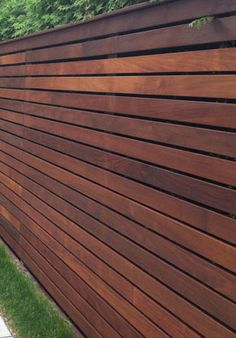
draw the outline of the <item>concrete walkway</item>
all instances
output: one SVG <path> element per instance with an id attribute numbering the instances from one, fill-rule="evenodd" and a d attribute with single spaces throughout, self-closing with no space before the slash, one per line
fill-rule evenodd
<path id="1" fill-rule="evenodd" d="M 0 315 L 0 338 L 13 338 L 3 319 Z"/>

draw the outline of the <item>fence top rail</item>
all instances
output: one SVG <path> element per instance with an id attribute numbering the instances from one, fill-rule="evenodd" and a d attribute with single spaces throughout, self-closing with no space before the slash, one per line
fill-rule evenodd
<path id="1" fill-rule="evenodd" d="M 99 14 L 91 18 L 81 21 L 74 22 L 66 24 L 59 25 L 53 28 L 41 30 L 41 31 L 29 34 L 19 37 L 11 39 L 8 39 L 4 41 L 0 41 L 0 46 L 5 45 L 23 40 L 26 40 L 32 37 L 36 37 L 54 32 L 59 32 L 59 31 L 68 29 L 75 28 L 102 20 L 103 20 L 109 17 L 110 18 L 134 12 L 143 10 L 147 8 L 159 6 L 167 3 L 181 1 L 179 0 L 157 0 L 152 2 L 153 1 L 143 2 L 138 4 L 130 5 L 120 9 L 113 10 L 112 12 L 108 12 L 101 14 Z"/>
<path id="2" fill-rule="evenodd" d="M 22 51 L 54 46 L 66 43 L 66 44 L 78 41 L 82 41 L 115 35 L 123 34 L 129 32 L 139 31 L 145 29 L 159 28 L 164 26 L 175 25 L 188 22 L 197 18 L 205 16 L 223 16 L 236 12 L 236 1 L 228 0 L 207 0 L 209 1 L 201 0 L 196 1 L 194 0 L 158 0 L 160 1 L 147 2 L 129 6 L 111 12 L 98 15 L 88 20 L 83 21 L 60 26 L 20 37 L 0 42 L 0 55 L 15 53 Z"/>

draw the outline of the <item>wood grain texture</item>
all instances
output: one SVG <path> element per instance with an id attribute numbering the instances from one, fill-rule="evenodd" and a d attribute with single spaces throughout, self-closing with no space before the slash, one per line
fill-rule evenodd
<path id="1" fill-rule="evenodd" d="M 83 42 L 66 46 L 60 46 L 52 48 L 45 48 L 40 51 L 36 50 L 27 52 L 26 57 L 26 61 L 30 63 L 47 61 L 89 57 L 128 53 L 133 52 L 139 52 L 149 50 L 153 50 L 182 47 L 183 46 L 192 46 L 200 44 L 217 43 L 234 40 L 236 36 L 235 25 L 235 17 L 228 17 L 226 18 L 218 19 L 207 25 L 205 25 L 203 35 L 201 30 L 191 29 L 188 24 L 179 25 L 165 28 L 154 29 L 147 31 L 124 35 L 119 35 L 112 37 L 90 41 Z"/>
<path id="2" fill-rule="evenodd" d="M 203 316 L 198 312 L 196 308 L 195 307 L 195 311 L 194 316 L 191 310 L 191 305 L 189 309 L 192 314 L 192 321 L 194 322 L 196 317 L 197 318 L 200 314 L 201 320 L 197 325 L 203 332 L 207 332 L 207 334 L 214 334 L 217 336 L 219 332 L 219 334 L 223 334 L 227 336 L 228 337 L 233 337 L 233 336 L 230 331 L 226 330 L 225 330 L 216 322 L 212 322 L 211 318 L 204 315 Z M 118 260 L 116 260 L 116 269 L 119 268 L 120 263 L 123 264 L 120 266 L 122 266 L 121 270 L 122 270 L 127 266 L 128 269 L 126 273 L 130 272 L 132 276 L 134 274 L 134 270 L 129 267 L 125 263 L 125 261 L 119 263 L 118 264 Z M 106 253 L 105 247 L 103 245 L 103 249 L 100 255 L 105 253 L 106 260 L 110 260 L 114 254 L 113 255 L 111 250 L 110 254 Z M 32 208 L 28 205 L 27 209 L 23 208 L 28 212 L 33 211 L 34 217 L 39 214 L 31 209 Z M 159 292 L 160 290 L 160 286 L 159 288 L 157 283 L 155 286 L 155 292 L 153 289 L 152 293 L 154 296 L 156 291 Z M 41 216 L 40 217 L 40 222 L 42 226 L 44 224 L 46 219 Z M 50 230 L 50 224 L 47 220 L 46 223 L 46 229 Z M 139 280 L 139 277 L 137 272 L 135 275 L 136 284 Z M 23 203 L 25 206 L 25 204 L 24 200 L 20 199 L 20 202 L 18 198 L 18 205 Z M 152 284 L 152 282 L 149 278 L 149 283 L 145 285 L 149 288 Z M 168 293 L 167 291 L 167 295 L 165 291 L 165 298 L 167 302 L 168 300 Z M 202 329 L 203 322 L 207 323 L 207 326 L 204 330 L 204 325 Z M 11 194 L 10 200 L 11 199 L 15 200 L 15 196 Z M 93 250 L 96 250 L 96 246 L 92 244 Z M 145 279 L 143 275 L 140 281 L 145 281 Z M 161 287 L 164 296 L 164 292 L 165 288 Z M 176 307 L 178 303 L 177 298 L 176 300 L 175 307 Z M 183 301 L 182 303 L 182 307 L 183 309 L 185 303 Z M 66 257 L 62 254 L 63 260 Z M 55 236 L 55 232 L 52 232 L 53 236 Z M 89 242 L 87 239 L 86 243 L 89 244 Z M 4 195 L 6 190 L 4 187 Z M 80 271 L 79 267 L 77 271 Z M 76 265 L 73 266 L 76 268 Z M 81 236 L 80 237 L 82 240 Z"/>
<path id="3" fill-rule="evenodd" d="M 174 247 L 171 248 L 171 244 L 157 236 L 152 235 L 154 239 L 156 237 L 158 245 L 163 244 L 163 248 L 151 244 L 151 240 L 150 233 L 139 227 L 133 222 L 126 220 L 120 216 L 117 220 L 117 222 L 110 223 L 109 226 L 117 231 L 141 244 L 154 253 L 164 257 L 166 259 L 175 265 L 179 266 L 183 269 L 187 271 L 201 280 L 205 283 L 212 285 L 214 288 L 218 289 L 214 282 L 214 278 L 210 277 L 211 273 L 218 275 L 217 280 L 222 280 L 221 285 L 225 287 L 219 289 L 219 291 L 231 297 L 230 293 L 232 292 L 234 283 L 234 279 L 231 279 L 230 275 L 224 274 L 224 272 L 220 270 L 217 274 L 217 270 L 209 266 L 203 262 L 200 263 L 196 257 L 191 257 L 190 253 L 186 256 L 184 251 L 181 253 L 179 249 Z M 199 235 L 198 237 L 204 244 L 204 241 L 208 241 L 208 246 L 212 246 L 220 248 L 220 243 L 216 241 L 212 242 L 211 238 Z M 9 164 L 15 167 L 19 170 L 24 170 L 24 166 L 19 167 L 19 163 L 16 161 L 13 162 L 4 156 L 3 155 L 2 159 L 5 163 Z M 47 188 L 49 187 L 50 181 L 47 177 L 40 179 L 37 175 L 37 182 L 39 182 Z M 26 167 L 27 174 L 29 178 L 36 180 L 34 177 L 38 174 L 33 170 L 31 172 Z M 83 221 L 80 222 L 87 223 L 91 223 L 91 220 L 85 220 L 80 212 L 80 217 L 77 213 L 77 218 L 73 219 L 77 222 L 82 217 Z M 185 255 L 185 259 L 181 260 L 187 264 L 182 264 L 181 261 L 176 260 L 176 256 Z M 226 251 L 230 251 L 230 248 L 222 244 L 222 254 Z M 71 214 L 75 214 L 76 209 L 68 206 L 67 208 L 70 208 Z M 144 240 L 140 242 L 141 232 L 141 231 L 146 239 L 146 243 Z M 35 188 L 34 193 L 38 195 L 39 190 L 39 188 Z M 204 269 L 204 265 L 206 269 L 203 276 L 200 272 Z M 104 218 L 100 215 L 99 220 L 105 222 Z M 163 250 L 167 246 L 169 247 L 170 251 Z M 187 262 L 190 258 L 192 264 L 188 265 Z M 32 184 L 29 184 L 28 188 L 32 190 Z M 174 255 L 174 250 L 177 250 L 178 255 Z M 105 208 L 104 210 L 104 214 L 109 213 Z M 232 249 L 230 254 L 234 256 L 234 252 Z M 46 198 L 44 192 L 43 195 L 38 196 Z M 58 190 L 53 189 L 53 192 L 57 193 Z M 96 227 L 96 223 L 93 222 L 93 227 Z M 200 265 L 202 270 L 199 270 L 198 265 Z M 96 216 L 96 214 L 92 212 L 92 216 Z M 54 182 L 53 185 L 58 185 L 58 183 Z M 150 243 L 147 241 L 150 236 Z M 61 186 L 60 190 L 63 190 L 63 186 Z M 104 228 L 102 224 L 99 228 Z M 62 205 L 59 210 L 63 211 L 62 210 Z M 140 236 L 136 235 L 140 232 Z M 5 168 L 5 167 L 2 163 L 2 167 Z M 96 203 L 93 207 L 96 208 Z M 121 224 L 124 224 L 122 229 Z M 193 270 L 193 265 L 196 267 Z M 52 197 L 54 195 L 48 194 Z M 206 278 L 207 274 L 209 276 Z M 109 214 L 112 215 L 112 212 Z M 112 237 L 112 234 L 109 236 Z M 171 254 L 172 251 L 173 257 Z M 91 214 L 91 210 L 89 213 Z M 131 244 L 128 246 L 132 246 Z"/>
<path id="4" fill-rule="evenodd" d="M 0 85 L 1 87 L 12 88 L 27 88 L 53 90 L 87 92 L 105 93 L 128 94 L 167 96 L 200 97 L 235 99 L 236 97 L 236 75 L 207 75 L 203 76 L 195 75 L 185 75 L 187 76 L 178 75 L 170 76 L 132 76 L 126 77 L 122 76 L 110 77 L 105 76 L 101 77 L 53 77 L 49 79 L 44 77 L 38 77 L 37 81 L 33 78 L 26 78 L 26 79 L 18 77 L 8 78 L 2 78 Z"/>
<path id="5" fill-rule="evenodd" d="M 132 294 L 135 292 L 140 298 L 144 297 L 146 303 L 149 299 L 143 295 L 137 290 L 126 280 L 122 279 L 114 270 L 112 270 L 95 256 L 81 246 L 80 246 L 77 241 L 76 245 L 83 253 L 83 255 L 80 255 L 80 260 L 85 263 L 88 267 L 98 274 L 103 278 L 105 277 L 108 282 L 113 284 L 113 287 L 118 288 L 119 292 L 126 298 L 135 305 L 142 310 L 142 305 L 140 308 L 139 302 L 132 298 Z M 44 249 L 42 253 L 50 262 L 54 261 L 55 265 L 60 267 L 60 271 L 64 271 L 64 276 L 70 276 L 70 281 L 76 289 L 83 292 L 83 296 L 91 302 L 96 309 L 99 309 L 96 302 L 92 300 L 96 297 L 96 293 L 93 294 L 93 298 L 89 297 L 89 294 L 86 290 L 86 285 L 76 274 L 76 268 L 75 268 L 77 259 L 71 256 L 71 262 L 76 263 L 72 265 L 72 271 L 67 267 L 63 260 L 60 261 L 44 244 Z M 169 315 L 169 320 L 173 323 L 173 329 L 166 323 L 170 323 L 167 320 L 168 318 L 162 317 L 161 326 L 168 327 L 168 331 L 176 330 L 175 333 L 177 336 L 181 336 L 188 332 L 192 336 L 194 336 L 194 332 L 191 332 L 186 326 L 179 322 Z M 33 241 L 35 247 L 35 242 L 32 238 L 32 233 L 24 226 L 24 235 L 31 242 Z M 34 224 L 35 231 L 39 238 L 43 238 L 40 231 L 37 231 L 38 227 L 40 229 L 38 225 Z M 165 312 L 162 308 L 158 308 L 160 309 L 155 313 L 158 317 L 163 314 L 164 316 Z M 20 212 L 21 216 L 25 219 L 23 224 L 31 224 L 27 222 L 27 217 Z M 75 247 L 75 243 L 70 239 L 70 247 L 73 248 Z M 19 215 L 19 209 L 14 208 L 15 212 Z M 9 206 L 12 203 L 7 202 Z M 37 249 L 39 247 L 36 241 Z M 108 318 L 110 313 L 107 313 Z M 117 278 L 118 283 L 115 282 Z M 90 294 L 92 291 L 90 289 Z M 166 314 L 168 317 L 168 312 Z M 113 277 L 116 276 L 116 279 Z M 64 248 L 61 250 L 65 250 Z"/>
<path id="6" fill-rule="evenodd" d="M 180 75 L 176 76 L 152 76 L 108 77 L 54 77 L 50 78 L 38 77 L 37 81 L 33 78 L 1 78 L 1 87 L 18 88 L 27 88 L 53 90 L 87 92 L 125 94 L 154 95 L 179 96 L 221 98 L 236 99 L 236 75 L 218 75 L 192 76 L 188 75 L 184 76 Z"/>
<path id="7" fill-rule="evenodd" d="M 198 228 L 216 236 L 224 239 L 235 244 L 235 220 L 223 216 L 212 212 L 207 211 L 207 218 L 206 215 L 206 210 L 201 210 L 201 208 L 191 205 L 190 204 L 168 196 L 159 192 L 160 198 L 157 199 L 158 203 L 158 209 L 160 209 L 166 213 L 174 213 L 177 218 L 189 223 Z M 155 224 L 155 217 L 153 222 L 149 222 L 149 226 L 155 231 L 162 234 L 175 240 L 184 237 L 178 235 L 181 229 L 176 222 L 171 221 L 170 219 L 166 218 L 159 214 L 158 217 L 158 228 Z M 56 157 L 51 154 L 47 157 L 48 152 L 44 147 L 44 151 L 34 143 L 30 146 L 30 142 L 24 141 L 23 149 L 25 149 L 31 153 L 45 159 L 49 158 L 49 160 L 53 157 L 55 162 L 55 157 L 59 161 L 56 162 L 60 167 L 61 156 L 58 152 Z M 19 145 L 21 144 L 21 139 L 15 137 L 15 144 L 11 135 L 6 135 L 4 132 L 4 140 L 17 146 L 18 150 L 13 150 L 15 149 L 5 145 L 2 149 L 20 159 L 23 157 L 19 151 Z M 79 166 L 76 164 L 73 168 L 67 167 L 72 169 L 73 172 L 78 172 L 76 168 Z M 32 162 L 29 156 L 25 154 L 24 155 L 25 160 L 28 156 L 30 165 Z M 111 221 L 116 218 L 110 217 L 109 224 L 115 223 Z M 124 184 L 120 184 L 120 188 L 127 185 L 127 180 Z M 186 206 L 190 212 L 185 214 Z M 61 163 L 67 163 L 66 158 Z M 107 222 L 104 214 L 103 221 Z M 119 158 L 119 162 L 120 164 L 123 158 Z M 156 172 L 150 172 L 153 176 Z M 168 231 L 167 223 L 170 226 Z M 91 210 L 95 210 L 94 205 Z M 148 217 L 151 218 L 150 211 Z M 122 219 L 120 223 L 125 223 Z M 140 168 L 140 170 L 144 170 L 145 168 Z M 71 144 L 69 144 L 69 148 L 71 148 Z M 45 156 L 41 156 L 43 152 Z M 116 159 L 114 163 L 118 163 Z M 133 191 L 132 187 L 129 191 Z M 173 233 L 173 229 L 177 230 Z M 189 243 L 187 239 L 185 243 Z M 183 229 L 186 234 L 186 229 Z M 35 169 L 40 168 L 36 166 Z M 73 162 L 71 158 L 70 162 Z M 37 176 L 39 180 L 39 175 L 37 175 Z M 43 178 L 41 182 L 44 182 Z"/>
<path id="8" fill-rule="evenodd" d="M 10 65 L 7 67 L 0 67 L 0 76 L 23 76 L 27 75 L 34 76 L 45 75 L 43 76 L 56 75 L 75 75 L 125 73 L 138 73 L 193 72 L 234 71 L 236 67 L 236 48 L 226 49 L 214 49 L 195 51 L 190 51 L 179 53 L 167 53 L 154 55 L 136 56 L 82 61 L 52 63 L 46 64 L 38 64 L 16 65 L 25 62 L 23 53 L 0 56 L 0 65 Z"/>
<path id="9" fill-rule="evenodd" d="M 166 235 L 169 237 L 174 239 L 181 244 L 191 248 L 198 253 L 209 258 L 211 260 L 217 261 L 224 265 L 229 263 L 229 266 L 234 266 L 234 258 L 235 250 L 217 241 L 213 240 L 207 236 L 202 235 L 185 227 L 181 223 L 175 222 L 171 222 L 170 219 L 168 225 L 168 218 L 164 218 L 166 226 L 164 231 L 161 227 L 161 224 L 155 228 L 155 223 L 151 220 L 149 226 L 158 233 Z M 17 161 L 10 159 L 10 164 L 12 167 L 17 166 L 19 170 L 26 171 L 30 177 L 44 185 L 44 181 L 46 180 L 53 192 L 64 198 L 69 202 L 78 207 L 83 205 L 87 206 L 89 214 L 99 219 L 103 222 L 107 222 L 106 218 L 109 214 L 114 216 L 114 214 L 106 209 L 100 207 L 101 215 L 97 216 L 97 209 L 99 209 L 98 205 L 82 195 L 71 191 L 67 192 L 66 188 L 62 186 L 57 189 L 52 181 L 52 180 L 40 177 L 41 176 L 34 171 L 33 177 L 29 170 L 25 165 L 20 165 Z M 155 219 L 159 222 L 161 221 L 161 214 L 154 214 L 146 209 L 146 213 L 147 217 Z M 121 218 L 116 220 L 119 223 L 114 222 L 109 225 L 119 229 L 121 222 L 126 223 L 128 222 Z M 1 158 L 9 164 L 9 157 L 3 155 Z M 193 246 L 193 238 L 200 243 L 198 246 Z M 210 246 L 219 248 L 216 252 L 213 253 Z M 176 232 L 173 233 L 172 226 L 175 226 Z M 124 207 L 123 208 L 123 213 L 127 214 L 127 208 L 125 212 Z M 65 183 L 68 178 L 65 172 Z M 119 209 L 122 207 L 120 199 Z M 106 199 L 103 200 L 107 205 Z M 191 241 L 191 247 L 190 245 L 189 241 Z"/>
<path id="10" fill-rule="evenodd" d="M 1 45 L 1 54 L 9 53 L 52 45 L 52 40 L 55 45 L 70 42 L 77 41 L 83 39 L 89 39 L 92 37 L 99 37 L 125 32 L 134 31 L 138 29 L 144 29 L 149 27 L 167 25 L 193 19 L 205 16 L 210 16 L 214 15 L 225 14 L 236 11 L 236 6 L 233 0 L 207 0 L 209 1 L 201 0 L 196 1 L 194 0 L 179 0 L 177 1 L 171 1 L 157 6 L 156 4 L 140 6 L 129 7 L 120 11 L 113 12 L 112 14 L 99 16 L 90 21 L 69 25 L 51 30 L 30 35 L 27 37 L 4 42 Z"/>
<path id="11" fill-rule="evenodd" d="M 15 252 L 80 330 L 88 337 L 113 337 L 234 338 L 236 329 L 236 284 L 235 279 L 236 263 L 236 161 L 235 61 L 236 51 L 234 41 L 236 37 L 235 22 L 236 3 L 231 0 L 179 0 L 138 5 L 95 18 L 86 22 L 69 25 L 0 44 L 0 236 Z M 188 26 L 193 19 L 214 15 L 214 20 L 197 30 Z"/>
<path id="12" fill-rule="evenodd" d="M 102 95 L 90 94 L 51 92 L 46 91 L 20 90 L 8 89 L 0 88 L 1 106 L 4 98 L 4 107 L 9 108 L 14 110 L 18 110 L 23 103 L 15 100 L 26 100 L 31 102 L 42 103 L 49 105 L 53 105 L 73 108 L 93 110 L 105 113 L 114 113 L 119 115 L 132 116 L 164 120 L 168 120 L 181 123 L 187 123 L 214 126 L 225 128 L 236 128 L 236 120 L 235 105 L 228 103 L 208 102 L 168 99 L 157 99 L 138 97 L 132 97 L 108 95 Z"/>
<path id="13" fill-rule="evenodd" d="M 25 126 L 31 126 L 40 130 L 43 120 L 30 116 L 33 115 L 40 118 L 45 117 L 52 120 L 51 124 L 53 125 L 54 121 L 63 122 L 78 126 L 110 133 L 156 142 L 213 153 L 220 154 L 232 157 L 236 157 L 235 145 L 236 139 L 235 133 L 231 132 L 219 131 L 203 128 L 188 126 L 184 126 L 177 124 L 172 124 L 165 122 L 140 120 L 136 118 L 131 119 L 124 117 L 90 112 L 86 112 L 78 110 L 71 110 L 59 107 L 55 107 L 19 104 L 18 102 L 16 109 L 21 111 L 25 114 L 24 119 Z M 1 110 L 1 117 L 9 121 L 20 123 L 23 118 L 21 114 L 16 113 L 6 110 Z M 57 124 L 59 130 L 61 124 Z"/>

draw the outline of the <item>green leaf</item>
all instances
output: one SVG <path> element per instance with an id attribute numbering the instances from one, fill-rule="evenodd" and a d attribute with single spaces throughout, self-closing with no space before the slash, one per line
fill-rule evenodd
<path id="1" fill-rule="evenodd" d="M 214 16 L 206 16 L 208 17 L 204 17 L 193 20 L 190 24 L 189 22 L 189 27 L 192 28 L 196 28 L 194 29 L 200 30 L 203 25 L 210 23 L 215 19 Z"/>

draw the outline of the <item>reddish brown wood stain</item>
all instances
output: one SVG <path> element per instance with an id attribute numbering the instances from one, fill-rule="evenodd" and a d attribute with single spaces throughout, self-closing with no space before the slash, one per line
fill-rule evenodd
<path id="1" fill-rule="evenodd" d="M 229 0 L 177 0 L 159 4 L 139 5 L 96 18 L 90 21 L 2 43 L 0 47 L 0 235 L 11 247 L 73 321 L 87 337 L 186 337 L 234 338 L 236 326 L 236 252 L 235 248 L 236 238 L 236 183 L 236 113 L 235 109 L 236 89 L 236 49 L 230 42 L 236 38 L 235 16 L 236 2 Z M 215 16 L 214 21 L 198 30 L 189 29 L 188 23 L 196 18 L 210 15 Z"/>

